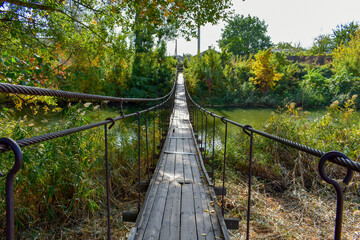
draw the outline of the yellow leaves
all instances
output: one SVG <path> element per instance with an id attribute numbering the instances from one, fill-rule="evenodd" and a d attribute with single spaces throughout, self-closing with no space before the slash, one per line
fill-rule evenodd
<path id="1" fill-rule="evenodd" d="M 96 67 L 100 67 L 99 62 L 100 61 L 99 57 L 95 57 L 91 62 L 91 66 L 92 65 Z"/>
<path id="2" fill-rule="evenodd" d="M 95 20 L 97 19 L 93 19 L 93 21 L 92 19 L 90 23 L 94 25 L 98 25 L 97 21 Z"/>
<path id="3" fill-rule="evenodd" d="M 278 81 L 283 77 L 283 74 L 277 73 L 274 67 L 270 62 L 271 54 L 272 56 L 271 49 L 269 49 L 265 51 L 259 51 L 255 56 L 255 60 L 252 61 L 251 70 L 251 74 L 252 72 L 255 76 L 256 77 L 252 77 L 248 80 L 252 83 L 257 86 L 258 89 L 262 92 L 266 92 L 268 91 L 275 86 Z"/>

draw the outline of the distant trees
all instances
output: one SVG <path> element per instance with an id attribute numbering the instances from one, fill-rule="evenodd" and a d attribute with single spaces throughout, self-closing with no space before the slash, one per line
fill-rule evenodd
<path id="1" fill-rule="evenodd" d="M 360 30 L 359 24 L 353 21 L 351 22 L 343 25 L 339 25 L 334 29 L 333 30 L 333 34 L 328 34 L 320 35 L 314 39 L 313 45 L 310 50 L 310 53 L 315 54 L 325 54 L 330 53 L 343 45 L 347 45 L 351 40 L 354 35 Z"/>
<path id="2" fill-rule="evenodd" d="M 334 42 L 333 37 L 329 34 L 323 34 L 325 35 L 320 35 L 314 39 L 313 45 L 310 50 L 311 53 L 316 54 L 324 54 L 332 52 L 335 49 L 336 45 Z"/>
<path id="3" fill-rule="evenodd" d="M 235 15 L 229 19 L 225 28 L 222 33 L 221 39 L 219 40 L 219 44 L 220 48 L 225 49 L 225 48 L 230 52 L 231 52 L 235 55 L 247 55 L 256 53 L 257 51 L 266 49 L 270 47 L 271 45 L 270 37 L 266 35 L 267 31 L 267 25 L 257 17 L 252 17 L 249 15 L 246 17 L 242 15 Z"/>
<path id="4" fill-rule="evenodd" d="M 335 46 L 340 46 L 341 44 L 345 44 L 349 42 L 355 33 L 360 30 L 359 24 L 353 21 L 349 23 L 344 25 L 338 25 L 333 31 L 333 39 L 335 43 Z"/>

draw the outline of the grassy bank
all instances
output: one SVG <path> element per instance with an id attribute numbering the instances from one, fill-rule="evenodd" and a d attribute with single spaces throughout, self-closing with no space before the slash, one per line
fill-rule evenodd
<path id="1" fill-rule="evenodd" d="M 250 235 L 252 239 L 303 239 L 307 238 L 322 239 L 328 239 L 333 237 L 336 202 L 336 194 L 332 186 L 324 182 L 318 174 L 318 158 L 283 145 L 254 134 L 254 141 L 252 211 L 251 220 L 251 231 Z M 355 114 L 355 101 L 357 96 L 353 96 L 340 106 L 339 102 L 335 102 L 328 107 L 325 113 L 317 118 L 309 118 L 307 112 L 295 107 L 294 103 L 289 104 L 284 108 L 280 108 L 259 130 L 327 152 L 333 150 L 341 151 L 349 156 L 352 160 L 356 160 L 359 154 L 358 142 L 360 131 L 360 125 Z M 247 199 L 247 181 L 249 150 L 249 137 L 243 133 L 241 129 L 237 130 L 232 129 L 229 133 L 227 148 L 227 165 L 226 184 L 228 193 L 225 199 L 226 215 L 230 217 L 236 217 L 240 219 L 240 229 L 232 232 L 232 238 L 245 240 Z M 352 182 L 347 186 L 343 185 L 345 194 L 343 234 L 346 239 L 355 239 L 359 237 L 357 220 L 359 215 L 360 201 L 358 191 L 359 177 L 355 174 Z M 216 179 L 222 179 L 222 164 L 224 151 L 223 144 L 217 144 L 215 168 L 216 167 Z M 325 170 L 332 179 L 343 179 L 346 169 L 329 164 Z M 223 135 L 217 136 L 219 141 L 223 141 Z M 221 181 L 217 180 L 217 186 L 221 185 Z M 208 145 L 211 150 L 210 138 Z M 211 156 L 211 152 L 206 153 Z"/>

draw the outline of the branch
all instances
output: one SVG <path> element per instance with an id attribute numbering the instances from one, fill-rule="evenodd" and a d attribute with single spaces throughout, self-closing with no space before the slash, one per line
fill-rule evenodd
<path id="1" fill-rule="evenodd" d="M 26 2 L 24 2 L 20 0 L 5 0 L 8 2 L 15 5 L 29 8 L 33 8 L 41 10 L 49 11 L 54 12 L 58 12 L 66 16 L 72 20 L 73 21 L 78 23 L 83 26 L 89 30 L 94 34 L 101 39 L 106 43 L 107 41 L 98 34 L 88 26 L 86 25 L 82 22 L 71 16 L 65 12 L 59 9 L 54 8 L 49 6 L 32 3 Z"/>
<path id="2" fill-rule="evenodd" d="M 24 7 L 36 9 L 48 11 L 56 11 L 58 10 L 54 8 L 46 5 L 36 4 L 37 3 L 24 2 L 20 0 L 5 0 L 9 3 Z M 1 6 L 1 1 L 0 4 Z"/>
<path id="3" fill-rule="evenodd" d="M 102 12 L 93 8 L 78 1 L 74 1 L 74 3 L 78 3 L 77 4 L 82 6 L 86 8 L 95 12 L 101 13 L 99 12 Z"/>

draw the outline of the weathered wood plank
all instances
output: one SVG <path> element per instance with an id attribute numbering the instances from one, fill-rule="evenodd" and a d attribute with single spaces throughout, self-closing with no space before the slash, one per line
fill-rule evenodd
<path id="1" fill-rule="evenodd" d="M 139 222 L 137 225 L 136 239 L 143 239 L 143 235 L 146 229 L 150 215 L 152 209 L 159 185 L 159 182 L 154 182 L 151 188 L 150 189 L 149 194 L 143 206 L 142 205 L 142 210 Z"/>
<path id="2" fill-rule="evenodd" d="M 144 235 L 143 239 L 150 239 L 148 240 L 158 239 L 160 234 L 160 231 L 162 220 L 164 213 L 164 207 L 166 200 L 168 191 L 169 183 L 164 181 L 159 184 L 159 188 L 158 193 L 155 198 L 154 200 L 154 204 L 151 211 L 151 215 L 148 222 Z"/>
<path id="3" fill-rule="evenodd" d="M 181 217 L 181 232 L 180 239 L 183 240 L 196 239 L 197 233 L 196 223 L 195 219 L 194 198 L 192 186 L 192 184 L 183 184 L 182 187 L 182 195 L 181 210 L 182 208 Z"/>
<path id="4" fill-rule="evenodd" d="M 164 169 L 163 178 L 162 180 L 165 181 L 174 181 L 175 179 L 175 160 L 176 162 L 175 154 L 167 154 L 167 158 L 166 165 Z"/>
<path id="5" fill-rule="evenodd" d="M 162 240 L 175 239 L 179 239 L 180 229 L 180 223 L 181 201 L 181 185 L 175 182 L 171 182 L 169 186 L 169 189 L 167 198 L 166 202 L 164 215 L 161 228 L 160 239 Z"/>
<path id="6" fill-rule="evenodd" d="M 191 168 L 189 157 L 191 155 L 183 155 L 184 172 L 184 179 L 185 183 L 189 183 L 189 182 L 193 183 L 193 174 Z"/>

